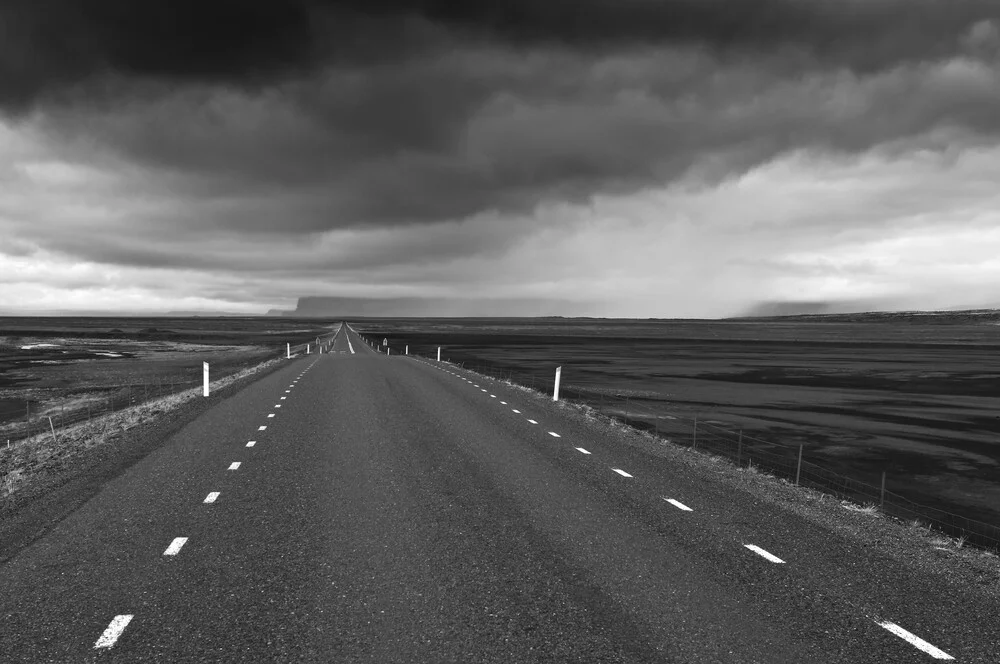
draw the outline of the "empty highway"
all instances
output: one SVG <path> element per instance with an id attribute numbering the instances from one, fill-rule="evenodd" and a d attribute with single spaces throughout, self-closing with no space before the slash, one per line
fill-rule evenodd
<path id="1" fill-rule="evenodd" d="M 707 483 L 524 392 L 442 362 L 377 353 L 344 325 L 327 354 L 300 356 L 209 410 L 0 567 L 0 660 L 7 662 L 757 662 L 916 662 L 946 660 L 994 664 L 1000 660 L 1000 620 L 988 594 L 954 597 L 943 578 L 921 573 L 728 485 Z"/>

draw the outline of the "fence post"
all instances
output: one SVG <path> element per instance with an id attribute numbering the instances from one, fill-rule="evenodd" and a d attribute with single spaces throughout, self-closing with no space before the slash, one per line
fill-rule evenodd
<path id="1" fill-rule="evenodd" d="M 559 401 L 559 393 L 561 377 L 561 366 L 556 368 L 555 377 L 554 391 L 553 396 L 553 401 Z"/>
<path id="2" fill-rule="evenodd" d="M 203 394 L 205 398 L 209 396 L 209 362 L 203 362 Z"/>
<path id="3" fill-rule="evenodd" d="M 738 448 L 737 461 L 739 466 L 741 465 L 742 449 L 742 429 L 739 430 Z"/>
<path id="4" fill-rule="evenodd" d="M 58 440 L 55 432 L 51 417 L 47 417 L 49 422 L 53 440 L 56 444 L 58 444 Z"/>
<path id="5" fill-rule="evenodd" d="M 694 419 L 693 434 L 693 438 L 692 449 L 696 449 L 697 437 L 697 415 Z"/>
<path id="6" fill-rule="evenodd" d="M 886 480 L 886 473 L 883 469 L 881 476 L 881 481 L 880 504 L 880 508 L 884 507 L 885 494 Z"/>
<path id="7" fill-rule="evenodd" d="M 797 487 L 799 484 L 801 469 L 803 449 L 803 444 L 800 443 L 799 450 L 797 466 L 795 483 Z"/>

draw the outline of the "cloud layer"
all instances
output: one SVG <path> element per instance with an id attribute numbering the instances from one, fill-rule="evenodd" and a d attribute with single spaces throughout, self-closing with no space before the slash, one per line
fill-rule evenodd
<path id="1" fill-rule="evenodd" d="M 981 224 L 994 195 L 980 178 L 956 179 L 966 157 L 992 165 L 1000 120 L 1000 7 L 984 0 L 655 0 L 475 3 L 425 2 L 51 2 L 20 0 L 0 7 L 0 152 L 1 259 L 15 275 L 33 261 L 148 274 L 158 269 L 215 282 L 206 301 L 250 307 L 282 306 L 302 294 L 395 298 L 422 291 L 455 298 L 471 283 L 497 299 L 537 298 L 610 314 L 723 315 L 762 299 L 866 296 L 865 271 L 843 268 L 841 290 L 814 285 L 815 293 L 790 293 L 774 270 L 799 277 L 793 246 L 832 251 L 830 235 L 882 242 L 904 234 Z M 758 218 L 738 191 L 749 181 L 771 193 L 782 183 L 813 189 L 833 172 L 845 182 L 817 213 L 813 199 L 779 205 L 771 219 Z M 22 278 L 16 306 L 82 282 L 36 277 Z M 749 263 L 738 249 L 768 247 L 769 256 Z M 695 302 L 688 281 L 707 283 Z M 180 277 L 173 298 L 193 287 Z M 690 261 L 697 250 L 712 257 Z"/>

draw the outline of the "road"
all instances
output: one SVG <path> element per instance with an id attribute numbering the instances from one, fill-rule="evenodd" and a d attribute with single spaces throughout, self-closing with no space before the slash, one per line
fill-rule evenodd
<path id="1" fill-rule="evenodd" d="M 994 664 L 1000 660 L 996 607 L 980 597 L 944 597 L 940 579 L 915 574 L 897 562 L 728 486 L 707 484 L 588 425 L 584 420 L 545 406 L 525 392 L 442 363 L 376 353 L 345 325 L 327 354 L 300 356 L 205 413 L 0 567 L 0 661 L 23 662 L 917 662 L 948 658 Z"/>

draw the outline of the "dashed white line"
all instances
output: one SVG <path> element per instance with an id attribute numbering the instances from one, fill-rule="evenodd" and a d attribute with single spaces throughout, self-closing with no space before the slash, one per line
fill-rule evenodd
<path id="1" fill-rule="evenodd" d="M 499 402 L 503 405 L 507 405 L 507 402 L 503 401 L 501 401 Z"/>
<path id="2" fill-rule="evenodd" d="M 287 390 L 285 390 L 286 395 L 287 394 L 290 393 L 291 390 L 289 389 Z M 283 399 L 287 397 L 282 397 Z"/>
<path id="3" fill-rule="evenodd" d="M 512 409 L 512 412 L 519 414 L 522 412 L 516 409 Z"/>
<path id="4" fill-rule="evenodd" d="M 275 404 L 274 408 L 280 408 L 283 406 L 280 404 Z"/>
<path id="5" fill-rule="evenodd" d="M 556 438 L 560 438 L 561 437 L 558 433 L 551 431 L 549 431 L 548 434 Z"/>
<path id="6" fill-rule="evenodd" d="M 267 415 L 268 418 L 272 418 L 275 417 L 275 414 L 273 413 Z"/>
<path id="7" fill-rule="evenodd" d="M 260 425 L 258 431 L 263 431 L 267 429 L 267 426 L 265 425 Z"/>
<path id="8" fill-rule="evenodd" d="M 220 494 L 220 492 L 210 492 L 205 499 L 203 503 L 214 503 Z"/>
<path id="9" fill-rule="evenodd" d="M 662 498 L 667 502 L 673 505 L 679 509 L 683 511 L 693 511 L 693 509 L 676 500 L 671 498 L 666 498 Z"/>
<path id="10" fill-rule="evenodd" d="M 286 400 L 287 398 L 286 396 L 282 396 L 281 398 L 280 396 L 280 400 Z"/>
<path id="11" fill-rule="evenodd" d="M 490 394 L 490 397 L 493 398 L 497 398 L 496 395 Z"/>
<path id="12" fill-rule="evenodd" d="M 757 546 L 752 544 L 745 544 L 744 546 L 748 549 L 758 554 L 773 563 L 784 564 L 785 561 Z"/>
<path id="13" fill-rule="evenodd" d="M 532 424 L 537 426 L 538 422 L 532 419 L 528 419 L 527 421 Z"/>
<path id="14" fill-rule="evenodd" d="M 576 447 L 577 450 L 586 455 L 590 455 L 591 453 L 585 449 L 580 447 Z"/>
<path id="15" fill-rule="evenodd" d="M 246 445 L 246 447 L 254 447 L 256 443 L 256 441 L 254 440 L 250 440 Z"/>
<path id="16" fill-rule="evenodd" d="M 125 614 L 125 615 L 116 615 L 101 636 L 95 643 L 94 648 L 110 648 L 115 645 L 116 641 L 132 619 L 134 615 Z"/>
<path id="17" fill-rule="evenodd" d="M 936 659 L 943 660 L 954 660 L 952 656 L 897 625 L 891 622 L 886 621 L 882 621 L 877 623 L 882 627 L 897 636 L 903 639 L 912 645 Z"/>
<path id="18" fill-rule="evenodd" d="M 171 556 L 172 555 L 177 555 L 188 539 L 187 537 L 178 537 L 173 540 L 165 551 L 163 555 Z"/>
<path id="19" fill-rule="evenodd" d="M 613 471 L 619 474 L 624 477 L 630 478 L 634 476 L 621 469 L 617 468 L 612 468 Z"/>
<path id="20" fill-rule="evenodd" d="M 228 469 L 229 470 L 236 470 L 240 467 L 241 463 L 242 462 L 232 462 Z"/>

